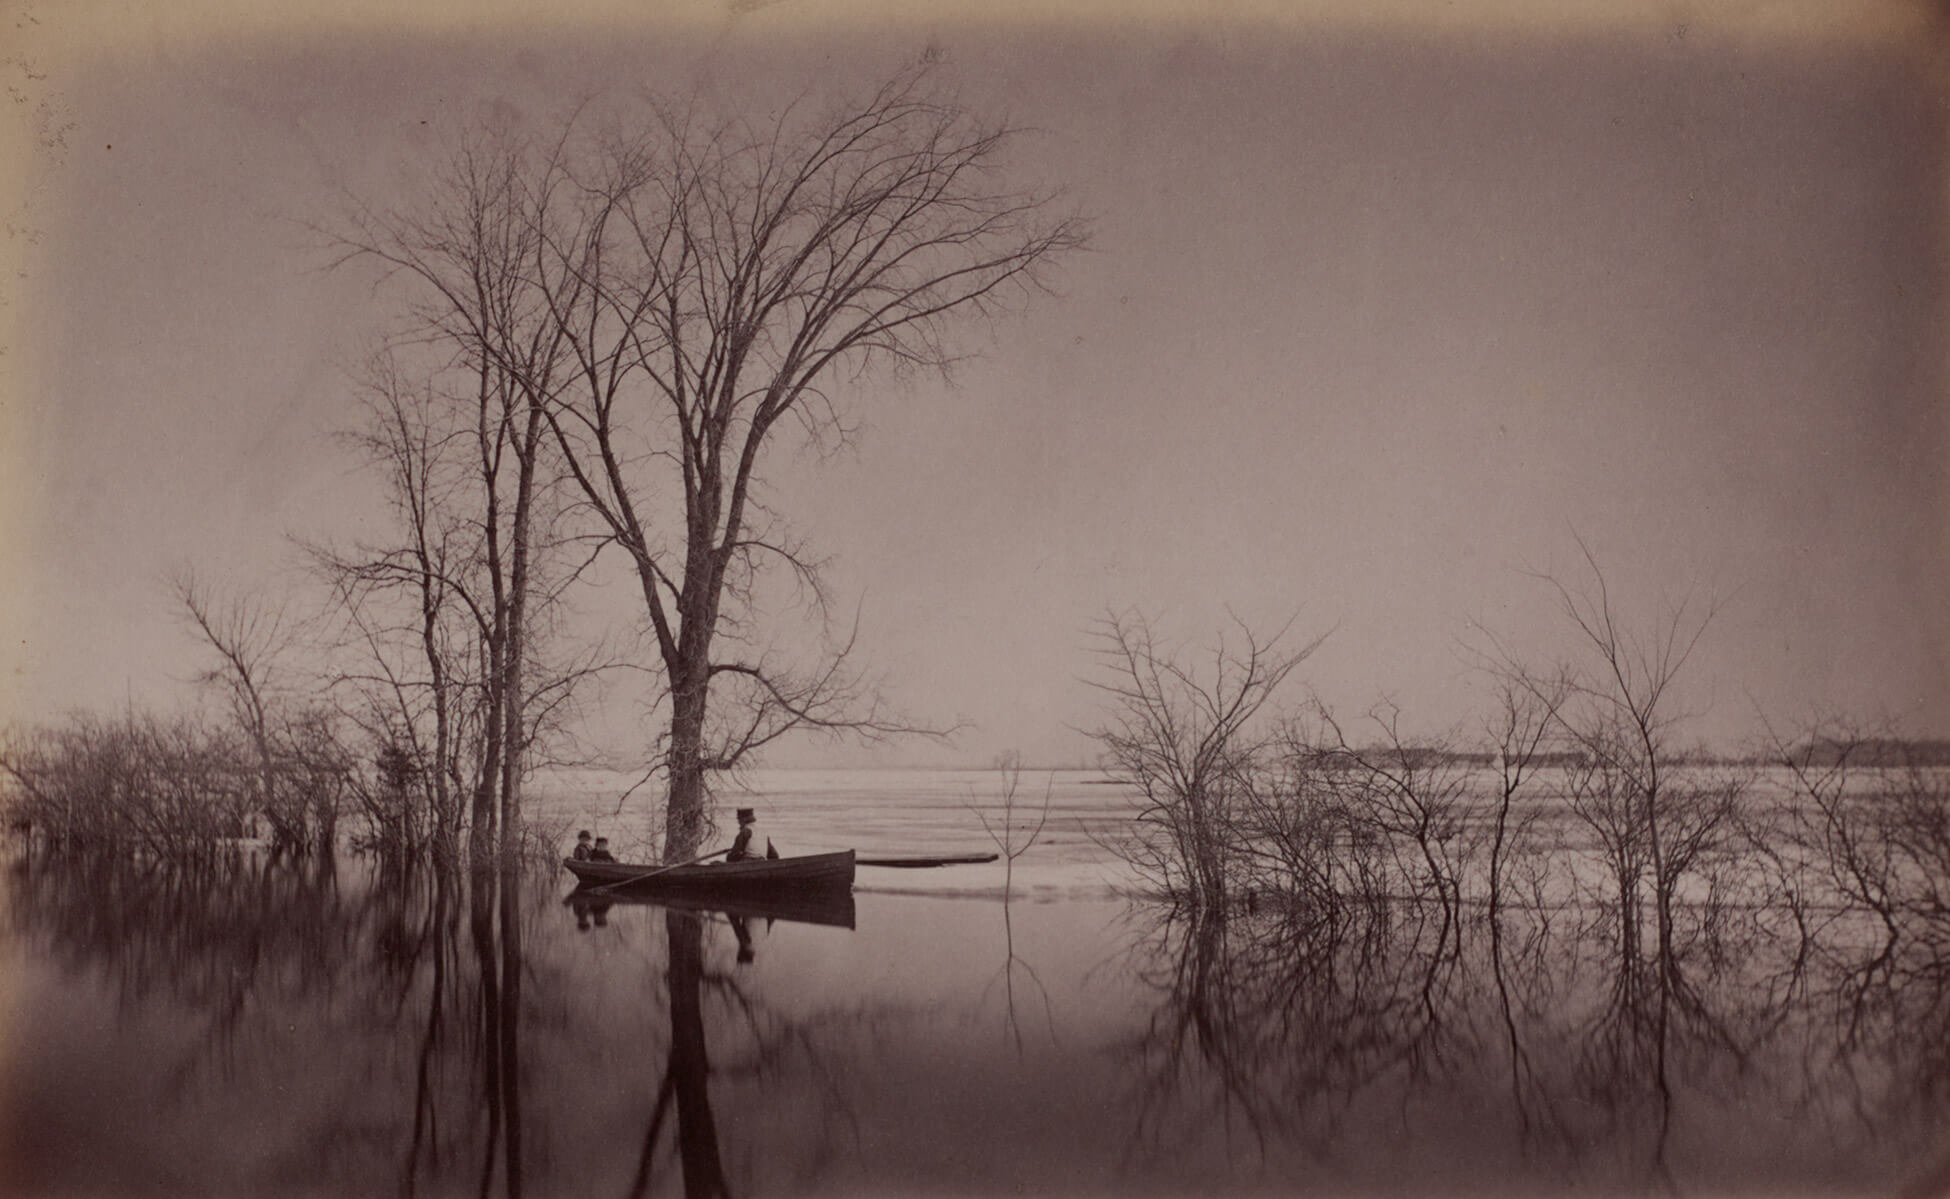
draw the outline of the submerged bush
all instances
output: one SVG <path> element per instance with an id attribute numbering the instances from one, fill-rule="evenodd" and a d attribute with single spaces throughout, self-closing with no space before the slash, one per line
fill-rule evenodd
<path id="1" fill-rule="evenodd" d="M 1257 809 L 1269 742 L 1256 720 L 1284 679 L 1320 644 L 1318 640 L 1294 651 L 1280 651 L 1278 635 L 1264 642 L 1240 624 L 1241 649 L 1218 645 L 1204 670 L 1158 640 L 1142 615 L 1111 615 L 1097 629 L 1097 650 L 1106 670 L 1097 686 L 1113 700 L 1112 723 L 1096 732 L 1112 774 L 1141 793 L 1143 803 L 1118 851 L 1158 890 L 1198 906 L 1219 907 L 1248 887 L 1256 866 L 1253 849 L 1241 834 Z"/>
<path id="2" fill-rule="evenodd" d="M 58 725 L 16 726 L 0 735 L 0 808 L 11 831 L 43 844 L 136 852 L 163 859 L 184 859 L 237 839 L 264 836 L 274 853 L 325 852 L 336 843 L 338 819 L 356 773 L 351 755 L 323 716 L 307 716 L 279 732 L 268 759 L 236 731 L 185 717 L 168 718 L 133 712 L 112 720 L 83 712 Z"/>
<path id="3" fill-rule="evenodd" d="M 247 749 L 233 737 L 187 719 L 168 721 L 136 713 L 111 721 L 83 713 L 56 727 L 13 727 L 0 744 L 0 798 L 10 828 L 64 846 L 123 847 L 165 857 L 178 857 L 245 834 L 250 826 L 257 786 L 256 766 Z"/>

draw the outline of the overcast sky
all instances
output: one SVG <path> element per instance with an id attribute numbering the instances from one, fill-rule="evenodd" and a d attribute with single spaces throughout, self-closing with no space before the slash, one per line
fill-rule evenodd
<path id="1" fill-rule="evenodd" d="M 897 758 L 979 762 L 1012 747 L 1039 761 L 1084 760 L 1097 711 L 1085 634 L 1106 609 L 1141 608 L 1188 641 L 1209 640 L 1227 618 L 1330 635 L 1302 680 L 1343 710 L 1392 695 L 1424 729 L 1468 720 L 1478 697 L 1456 645 L 1476 619 L 1539 656 L 1565 648 L 1540 572 L 1572 573 L 1581 534 L 1640 625 L 1678 596 L 1724 601 L 1697 663 L 1698 736 L 1727 739 L 1822 706 L 1950 734 L 1945 568 L 1944 120 L 1932 41 L 1899 19 L 1865 30 L 1715 26 L 1632 5 L 1579 25 L 1348 20 L 1010 24 L 888 18 L 838 28 L 818 5 L 782 5 L 691 26 L 445 27 L 355 16 L 338 32 L 267 25 L 224 36 L 156 21 L 96 37 L 16 5 L 8 19 L 26 49 L 7 69 L 31 158 L 7 204 L 17 276 L 6 286 L 3 712 L 36 719 L 68 707 L 168 701 L 197 666 L 160 579 L 182 561 L 237 587 L 292 587 L 288 535 L 357 535 L 374 489 L 329 437 L 350 419 L 346 377 L 390 318 L 362 275 L 333 271 L 303 224 L 340 211 L 342 193 L 399 198 L 460 134 L 494 108 L 537 127 L 589 89 L 713 90 L 764 108 L 803 88 L 873 81 L 932 49 L 966 104 L 1037 128 L 1014 160 L 1021 179 L 1056 185 L 1094 219 L 1094 241 L 1022 315 L 977 333 L 984 354 L 947 384 L 862 385 L 846 400 L 867 426 L 855 452 L 815 471 L 787 460 L 777 474 L 797 527 L 834 559 L 829 576 L 895 702 L 915 715 L 970 724 L 952 747 L 906 747 Z M 838 761 L 822 746 L 781 749 L 774 763 Z"/>

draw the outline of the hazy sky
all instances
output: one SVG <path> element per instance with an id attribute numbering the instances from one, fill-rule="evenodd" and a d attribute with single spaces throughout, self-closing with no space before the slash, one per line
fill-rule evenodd
<path id="1" fill-rule="evenodd" d="M 802 88 L 872 81 L 932 48 L 967 104 L 1037 128 L 1015 163 L 1094 216 L 1095 241 L 1022 316 L 977 333 L 985 354 L 945 385 L 863 385 L 845 399 L 867 426 L 856 452 L 817 471 L 788 459 L 777 474 L 798 528 L 835 559 L 829 575 L 895 701 L 916 715 L 971 724 L 953 747 L 909 746 L 898 757 L 979 762 L 1008 747 L 1040 760 L 1082 760 L 1097 711 L 1085 633 L 1108 608 L 1140 607 L 1187 640 L 1209 640 L 1227 618 L 1332 634 L 1303 679 L 1343 710 L 1392 694 L 1421 728 L 1466 720 L 1476 699 L 1456 642 L 1475 618 L 1540 656 L 1565 646 L 1537 571 L 1572 571 L 1580 533 L 1641 625 L 1671 596 L 1725 601 L 1698 660 L 1699 735 L 1724 738 L 1824 705 L 1950 734 L 1945 472 L 1945 130 L 1933 43 L 1915 28 L 1882 35 L 1718 27 L 1621 5 L 1631 19 L 1564 27 L 1350 20 L 1004 24 L 909 18 L 823 29 L 818 6 L 784 5 L 689 27 L 407 28 L 408 3 L 392 22 L 218 36 L 159 23 L 91 43 L 16 5 L 15 113 L 38 145 L 7 206 L 18 275 L 6 288 L 3 713 L 165 700 L 196 667 L 160 580 L 179 561 L 237 586 L 290 587 L 288 534 L 356 536 L 375 487 L 328 437 L 349 420 L 347 376 L 390 316 L 362 275 L 332 271 L 303 223 L 341 211 L 341 191 L 392 199 L 491 107 L 539 126 L 585 91 L 706 87 L 763 108 Z M 780 750 L 774 762 L 834 760 L 816 747 Z"/>

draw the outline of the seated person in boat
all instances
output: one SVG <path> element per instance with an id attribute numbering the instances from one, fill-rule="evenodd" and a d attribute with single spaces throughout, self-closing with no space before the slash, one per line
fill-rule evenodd
<path id="1" fill-rule="evenodd" d="M 578 833 L 577 842 L 572 855 L 574 859 L 584 861 L 589 860 L 592 852 L 591 835 L 588 830 L 583 830 Z"/>
<path id="2" fill-rule="evenodd" d="M 755 809 L 741 808 L 735 813 L 740 827 L 732 847 L 726 855 L 726 861 L 731 862 L 761 859 L 760 855 L 753 846 L 756 838 L 755 821 Z M 766 859 L 776 859 L 781 856 L 768 838 L 766 842 L 766 852 L 761 856 Z"/>
<path id="3" fill-rule="evenodd" d="M 599 836 L 595 841 L 593 849 L 589 853 L 588 860 L 596 862 L 607 862 L 614 863 L 616 859 L 608 848 L 608 838 Z"/>

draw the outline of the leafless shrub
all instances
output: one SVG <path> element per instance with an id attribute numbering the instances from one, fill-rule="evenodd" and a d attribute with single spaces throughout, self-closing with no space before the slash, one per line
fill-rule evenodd
<path id="1" fill-rule="evenodd" d="M 1241 835 L 1254 852 L 1254 888 L 1283 893 L 1303 904 L 1330 911 L 1351 900 L 1377 904 L 1386 902 L 1390 876 L 1387 848 L 1349 800 L 1352 788 L 1346 761 L 1322 746 L 1315 727 L 1298 720 L 1288 720 L 1278 730 L 1263 781 L 1248 793 Z"/>
<path id="2" fill-rule="evenodd" d="M 1047 824 L 1053 790 L 1053 780 L 1046 783 L 1040 802 L 1031 815 L 1019 801 L 1023 767 L 1018 753 L 1010 752 L 997 759 L 996 770 L 1000 778 L 1001 790 L 995 822 L 971 800 L 967 805 L 1003 858 L 1005 873 L 1005 897 L 1011 893 L 1014 862 L 1035 844 Z M 1024 815 L 1018 820 L 1019 811 Z"/>
<path id="3" fill-rule="evenodd" d="M 1048 993 L 1036 971 L 1016 953 L 1010 907 L 1013 891 L 1013 863 L 1036 843 L 1048 821 L 1054 779 L 1047 782 L 1035 813 L 1018 822 L 1022 767 L 1020 756 L 1010 751 L 995 763 L 1002 789 L 994 822 L 971 799 L 968 805 L 1004 860 L 1003 918 L 1005 953 L 1004 965 L 998 973 L 1004 997 L 1004 1028 L 1019 1057 L 1023 1053 L 1024 1045 L 1016 1004 L 1016 979 L 1019 972 L 1034 987 L 1042 999 L 1046 1017 L 1054 1028 L 1053 1010 Z"/>
<path id="4" fill-rule="evenodd" d="M 1844 720 L 1826 719 L 1811 723 L 1794 742 L 1775 734 L 1771 755 L 1791 783 L 1792 799 L 1764 827 L 1783 844 L 1775 874 L 1811 878 L 1821 898 L 1847 912 L 1867 913 L 1882 927 L 1885 954 L 1906 934 L 1939 940 L 1950 921 L 1944 881 L 1950 877 L 1950 794 L 1943 771 L 1901 737 Z"/>
<path id="5" fill-rule="evenodd" d="M 1496 779 L 1487 850 L 1487 907 L 1493 925 L 1505 904 L 1510 861 L 1528 844 L 1538 809 L 1518 813 L 1515 805 L 1520 797 L 1528 798 L 1535 789 L 1539 772 L 1551 758 L 1551 752 L 1561 739 L 1556 719 L 1571 690 L 1572 680 L 1563 672 L 1541 677 L 1524 672 L 1520 666 L 1501 671 L 1493 667 L 1488 671 L 1495 684 L 1496 708 L 1483 727 L 1495 761 Z"/>
<path id="6" fill-rule="evenodd" d="M 1395 888 L 1410 899 L 1433 895 L 1447 922 L 1458 914 L 1467 841 L 1462 835 L 1472 779 L 1470 766 L 1452 741 L 1442 738 L 1409 738 L 1400 731 L 1400 707 L 1384 701 L 1370 710 L 1362 727 L 1373 735 L 1367 744 L 1355 745 L 1325 707 L 1319 709 L 1319 719 L 1330 740 L 1323 749 L 1339 767 L 1352 825 L 1368 830 L 1373 840 L 1386 848 Z"/>
<path id="7" fill-rule="evenodd" d="M 1236 650 L 1221 641 L 1210 653 L 1210 665 L 1202 669 L 1179 650 L 1161 643 L 1142 614 L 1110 614 L 1094 632 L 1104 675 L 1094 684 L 1112 700 L 1111 723 L 1094 733 L 1113 775 L 1135 788 L 1143 799 L 1121 852 L 1156 890 L 1197 907 L 1224 908 L 1228 896 L 1245 892 L 1253 875 L 1253 851 L 1241 836 L 1268 763 L 1270 735 L 1259 727 L 1258 718 L 1286 677 L 1319 646 L 1319 638 L 1291 651 L 1280 648 L 1281 635 L 1263 640 L 1241 622 L 1236 625 Z"/>
<path id="8" fill-rule="evenodd" d="M 1572 754 L 1567 785 L 1572 810 L 1597 839 L 1610 876 L 1621 943 L 1636 952 L 1640 936 L 1642 885 L 1650 884 L 1657 952 L 1663 957 L 1676 951 L 1675 907 L 1683 887 L 1696 883 L 1712 888 L 1716 867 L 1739 848 L 1735 820 L 1745 780 L 1735 776 L 1705 777 L 1682 763 L 1675 733 L 1693 715 L 1678 703 L 1677 685 L 1716 610 L 1682 601 L 1667 606 L 1653 621 L 1640 627 L 1626 618 L 1613 597 L 1607 580 L 1589 546 L 1578 540 L 1586 571 L 1581 581 L 1544 576 L 1582 653 L 1559 672 L 1565 690 L 1553 714 Z M 1513 669 L 1508 676 L 1520 682 L 1536 677 Z M 1549 692 L 1532 689 L 1540 701 Z"/>
<path id="9" fill-rule="evenodd" d="M 222 841 L 244 834 L 262 779 L 252 754 L 232 736 L 186 719 L 170 722 L 132 713 L 114 722 L 83 714 L 59 726 L 9 729 L 0 745 L 0 796 L 9 826 L 37 841 L 67 850 L 100 849 L 142 853 L 158 859 L 181 859 L 205 853 Z"/>

